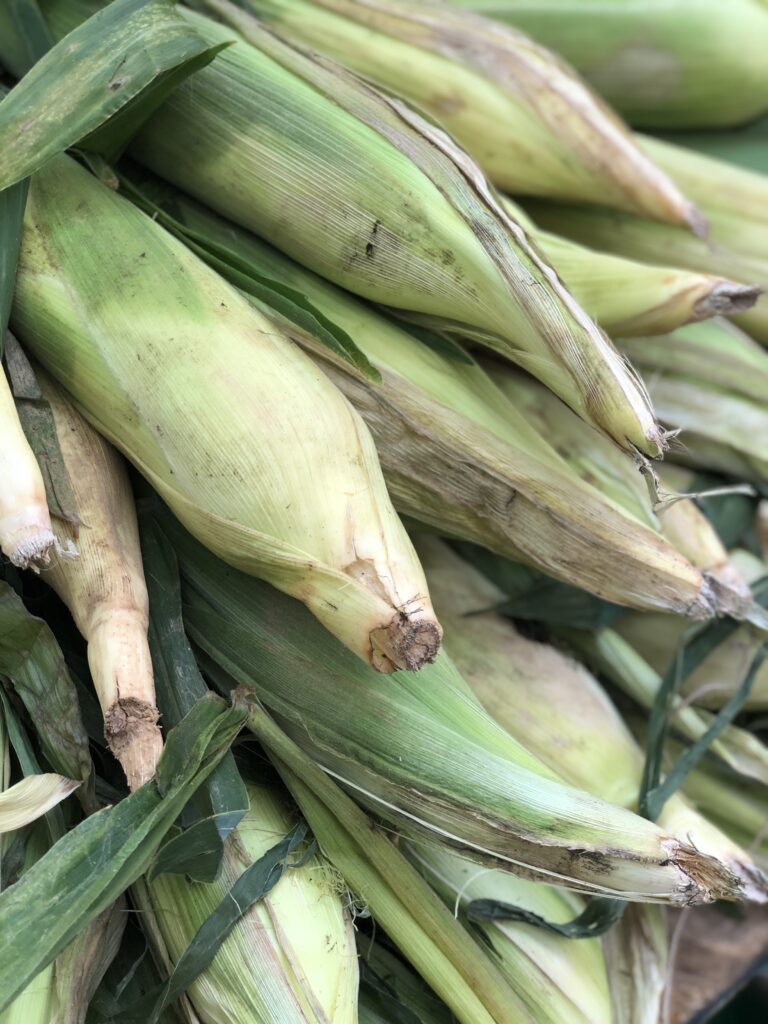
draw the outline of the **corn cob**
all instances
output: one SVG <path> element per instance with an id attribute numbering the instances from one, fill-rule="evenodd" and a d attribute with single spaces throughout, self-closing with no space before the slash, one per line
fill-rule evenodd
<path id="1" fill-rule="evenodd" d="M 619 341 L 620 348 L 652 383 L 655 374 L 669 374 L 675 376 L 687 377 L 763 405 L 768 402 L 768 352 L 728 320 L 716 319 L 705 323 L 690 325 L 671 334 L 658 337 L 626 338 Z"/>
<path id="2" fill-rule="evenodd" d="M 298 866 L 289 867 L 273 888 L 240 919 L 210 964 L 187 989 L 186 995 L 200 1024 L 277 1024 L 352 1024 L 356 1021 L 358 970 L 352 922 L 342 903 L 337 874 L 317 854 Z M 238 828 L 226 840 L 222 876 L 212 884 L 190 883 L 181 875 L 162 874 L 150 881 L 143 877 L 134 887 L 135 899 L 149 924 L 152 942 L 162 967 L 169 973 L 202 925 L 247 867 L 256 862 L 290 830 L 296 815 L 283 792 L 273 786 L 248 784 L 250 807 Z"/>
<path id="3" fill-rule="evenodd" d="M 569 205 L 528 201 L 525 206 L 540 228 L 553 231 L 585 246 L 655 265 L 662 253 L 670 265 L 721 276 L 729 280 L 755 286 L 765 292 L 768 288 L 768 257 L 740 249 L 745 227 L 742 221 L 735 229 L 718 222 L 711 226 L 709 239 L 696 238 L 678 228 L 641 219 L 628 214 L 594 208 L 589 209 Z M 735 317 L 737 324 L 763 344 L 768 344 L 768 295 L 761 294 L 754 307 L 740 313 Z"/>
<path id="4" fill-rule="evenodd" d="M 72 511 L 80 524 L 77 528 L 58 519 L 55 534 L 63 551 L 77 544 L 78 559 L 57 555 L 45 572 L 45 578 L 69 608 L 78 628 L 88 643 L 88 662 L 104 717 L 106 742 L 123 767 L 131 790 L 151 779 L 162 748 L 147 635 L 149 609 L 131 487 L 121 457 L 78 414 L 50 378 L 40 372 L 39 379 L 42 393 L 51 408 L 61 451 L 77 505 Z"/>
<path id="5" fill-rule="evenodd" d="M 615 708 L 596 680 L 582 667 L 548 646 L 519 636 L 512 624 L 490 609 L 502 603 L 504 595 L 436 538 L 421 538 L 418 547 L 446 627 L 446 647 L 483 706 L 513 736 L 519 739 L 565 782 L 617 805 L 632 808 L 637 805 L 643 762 L 642 754 Z M 672 834 L 687 836 L 697 848 L 721 859 L 740 879 L 745 897 L 760 902 L 768 901 L 768 882 L 750 861 L 750 857 L 676 795 L 667 802 L 659 823 Z"/>
<path id="6" fill-rule="evenodd" d="M 498 921 L 477 923 L 487 945 L 493 950 L 500 969 L 525 1006 L 531 1019 L 538 1024 L 612 1024 L 611 1005 L 605 959 L 598 938 L 574 941 L 522 922 Z M 479 871 L 474 863 L 442 847 L 429 843 L 405 843 L 405 853 L 454 913 L 466 921 L 467 905 L 473 900 L 489 899 L 506 903 L 557 923 L 569 921 L 583 911 L 585 904 L 582 898 L 565 890 L 520 879 L 504 871 Z"/>
<path id="7" fill-rule="evenodd" d="M 66 387 L 85 416 L 147 476 L 188 526 L 224 558 L 301 597 L 319 618 L 361 657 L 383 670 L 418 667 L 438 650 L 440 630 L 431 613 L 423 576 L 411 545 L 389 501 L 370 435 L 356 413 L 313 364 L 235 291 L 168 234 L 64 156 L 32 179 L 12 319 L 32 352 Z"/>
<path id="8" fill-rule="evenodd" d="M 302 293 L 327 317 L 348 332 L 380 372 L 383 380 L 375 385 L 294 324 L 280 318 L 279 326 L 307 349 L 361 413 L 374 434 L 389 490 L 398 509 L 453 535 L 476 542 L 624 604 L 637 607 L 661 607 L 700 617 L 723 598 L 658 536 L 612 506 L 596 489 L 582 483 L 538 432 L 492 384 L 478 366 L 468 366 L 426 347 L 390 320 L 302 268 L 253 235 L 224 220 L 179 193 L 165 191 L 164 203 L 194 235 L 226 248 L 262 275 Z M 627 469 L 647 508 L 644 485 L 632 462 L 606 439 L 603 448 Z M 581 556 L 586 545 L 592 554 L 588 562 Z M 276 311 L 262 304 L 261 309 L 273 318 Z M 585 431 L 599 440 L 600 434 L 585 425 Z M 578 424 L 580 420 L 561 407 Z"/>
<path id="9" fill-rule="evenodd" d="M 330 61 L 303 53 L 281 41 L 242 11 L 238 12 L 249 41 L 238 41 L 177 89 L 140 131 L 130 150 L 143 164 L 249 229 L 265 234 L 273 243 L 320 274 L 415 321 L 474 340 L 525 366 L 621 447 L 658 458 L 666 446 L 641 382 L 601 330 L 588 318 L 520 228 L 504 212 L 478 167 L 441 131 L 396 100 L 389 99 Z M 61 35 L 94 6 L 94 0 L 60 0 L 46 11 L 55 34 Z M 200 16 L 187 14 L 196 30 L 210 45 L 231 41 L 233 33 Z"/>
<path id="10" fill-rule="evenodd" d="M 0 548 L 14 565 L 24 568 L 29 567 L 37 569 L 49 562 L 51 549 L 55 544 L 42 476 L 38 464 L 21 427 L 8 381 L 4 371 L 0 366 L 0 427 L 3 439 L 0 449 Z"/>
<path id="11" fill-rule="evenodd" d="M 411 685 L 408 674 L 397 675 L 385 689 L 375 682 L 377 677 L 313 624 L 300 605 L 218 562 L 169 519 L 165 529 L 179 554 L 184 583 L 185 621 L 191 636 L 204 653 L 204 667 L 216 684 L 227 690 L 235 680 L 250 686 L 304 751 L 355 793 L 358 799 L 408 834 L 442 839 L 482 862 L 510 865 L 515 872 L 580 889 L 660 901 L 696 899 L 714 892 L 734 895 L 739 888 L 734 876 L 715 860 L 700 854 L 633 814 L 558 783 L 549 769 L 488 717 L 448 658 L 442 656 Z"/>
<path id="12" fill-rule="evenodd" d="M 469 13 L 428 2 L 349 0 L 243 0 L 239 3 L 280 34 L 330 56 L 434 116 L 474 159 L 497 187 L 513 193 L 534 194 L 616 206 L 655 219 L 700 228 L 700 219 L 685 197 L 638 150 L 625 126 L 562 60 L 521 33 Z M 213 14 L 223 11 L 219 0 L 202 0 L 201 6 Z"/>
<path id="13" fill-rule="evenodd" d="M 764 56 L 768 40 L 768 13 L 760 0 L 732 0 L 725 6 L 717 0 L 648 0 L 642 3 L 611 0 L 595 3 L 572 0 L 452 0 L 460 6 L 521 28 L 543 44 L 564 55 L 633 125 L 657 128 L 712 128 L 743 123 L 768 110 L 768 76 Z"/>

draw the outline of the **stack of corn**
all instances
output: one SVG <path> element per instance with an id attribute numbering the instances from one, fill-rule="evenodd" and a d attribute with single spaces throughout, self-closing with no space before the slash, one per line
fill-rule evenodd
<path id="1" fill-rule="evenodd" d="M 45 688 L 72 671 L 94 758 L 96 803 L 39 806 L 45 816 L 0 835 L 0 935 L 26 899 L 31 923 L 61 898 L 68 910 L 43 942 L 42 971 L 15 999 L 0 989 L 0 1022 L 165 1019 L 177 1011 L 191 1024 L 449 1024 L 651 1024 L 670 1017 L 676 949 L 667 943 L 667 907 L 768 902 L 765 610 L 768 395 L 768 253 L 765 237 L 768 177 L 634 131 L 729 127 L 768 111 L 768 15 L 758 0 L 739 0 L 726 15 L 715 2 L 566 3 L 495 0 L 44 0 L 0 11 L 0 60 L 19 80 L 0 102 L 0 130 L 36 152 L 0 162 L 0 330 L 11 327 L 0 377 L 0 582 L 51 624 L 46 650 L 35 630 L 16 627 L 0 646 L 0 789 L 51 759 Z M 229 698 L 246 731 L 225 764 L 208 751 L 204 719 L 181 757 L 164 716 L 194 730 L 194 698 L 209 687 Z M 147 844 L 118 832 L 112 820 L 146 805 Z M 173 788 L 193 760 L 201 777 L 182 802 Z M 114 54 L 112 28 L 139 25 L 141 46 L 123 34 Z M 122 937 L 124 900 L 138 915 Z M 13 938 L 33 951 L 32 928 Z M 97 852 L 77 837 L 102 835 Z"/>

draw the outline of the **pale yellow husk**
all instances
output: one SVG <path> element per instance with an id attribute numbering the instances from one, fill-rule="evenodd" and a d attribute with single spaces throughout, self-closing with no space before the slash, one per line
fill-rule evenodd
<path id="1" fill-rule="evenodd" d="M 50 377 L 40 372 L 38 378 L 41 390 L 52 411 L 59 447 L 70 481 L 75 504 L 69 511 L 77 525 L 57 518 L 54 529 L 63 553 L 56 555 L 43 576 L 66 604 L 87 644 L 89 666 L 104 717 L 105 739 L 123 767 L 131 790 L 151 779 L 162 748 L 148 639 L 149 606 L 132 491 L 123 459 L 78 413 Z M 77 546 L 78 558 L 70 558 L 65 552 Z"/>
<path id="2" fill-rule="evenodd" d="M 20 424 L 13 397 L 4 369 L 0 368 L 0 430 L 2 434 L 0 449 L 0 548 L 15 566 L 36 568 L 49 562 L 50 552 L 55 543 L 41 471 Z"/>
<path id="3" fill-rule="evenodd" d="M 612 205 L 664 221 L 697 226 L 698 216 L 690 203 L 659 169 L 641 153 L 624 124 L 562 59 L 515 29 L 433 2 L 362 0 L 247 0 L 245 6 L 278 32 L 330 56 L 431 114 L 477 161 L 493 183 L 503 190 Z M 218 0 L 204 0 L 203 7 L 214 13 L 222 8 Z"/>
<path id="4" fill-rule="evenodd" d="M 356 1024 L 358 969 L 352 921 L 342 901 L 343 884 L 328 862 L 316 854 L 300 866 L 289 867 L 274 887 L 241 917 L 208 966 L 187 989 L 186 996 L 200 1024 Z M 135 887 L 137 902 L 147 918 L 153 944 L 163 970 L 171 971 L 201 926 L 246 869 L 282 840 L 295 822 L 296 813 L 284 791 L 274 785 L 248 783 L 250 807 L 239 827 L 226 840 L 221 878 L 212 884 L 190 883 L 181 875 L 162 874 L 150 882 L 143 878 Z M 301 858 L 301 850 L 294 857 L 296 864 Z"/>
<path id="5" fill-rule="evenodd" d="M 358 414 L 313 363 L 242 297 L 179 242 L 65 156 L 34 176 L 27 208 L 12 319 L 28 348 L 65 387 L 89 422 L 126 455 L 160 493 L 187 527 L 222 558 L 303 600 L 323 624 L 366 661 L 383 671 L 417 668 L 436 654 L 440 637 L 418 561 L 388 496 L 372 440 Z"/>

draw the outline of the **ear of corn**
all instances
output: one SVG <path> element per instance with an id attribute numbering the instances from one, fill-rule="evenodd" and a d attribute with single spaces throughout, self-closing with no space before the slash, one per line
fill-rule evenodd
<path id="1" fill-rule="evenodd" d="M 736 228 L 717 221 L 712 225 L 708 239 L 697 238 L 677 228 L 617 212 L 572 206 L 528 201 L 526 207 L 541 229 L 554 231 L 582 245 L 650 264 L 656 264 L 661 253 L 672 266 L 686 268 L 707 274 L 721 275 L 729 280 L 759 287 L 764 293 L 768 288 L 768 261 L 764 254 L 741 249 L 741 240 L 748 229 L 745 220 L 740 220 Z M 768 295 L 761 294 L 754 307 L 738 314 L 736 319 L 737 324 L 763 344 L 768 344 Z"/>
<path id="2" fill-rule="evenodd" d="M 71 510 L 78 522 L 77 529 L 61 520 L 56 522 L 57 539 L 63 552 L 77 545 L 78 558 L 57 554 L 44 577 L 69 607 L 78 628 L 87 641 L 90 669 L 104 717 L 106 743 L 124 767 L 131 790 L 151 779 L 162 748 L 148 640 L 148 604 L 133 497 L 122 458 L 75 410 L 51 379 L 40 373 L 41 390 L 52 411 L 62 457 L 70 479 L 76 506 Z"/>
<path id="3" fill-rule="evenodd" d="M 559 630 L 567 641 L 591 667 L 602 674 L 642 707 L 651 710 L 663 678 L 622 635 L 613 629 L 602 629 L 593 634 L 572 630 Z M 768 751 L 760 739 L 747 729 L 730 725 L 711 743 L 710 752 L 742 775 L 768 783 Z M 691 706 L 687 698 L 678 696 L 673 703 L 674 725 L 681 735 L 694 742 L 703 736 L 712 723 L 713 715 L 697 706 Z M 751 705 L 759 708 L 764 699 L 764 686 L 761 682 L 756 696 L 752 696 Z M 714 690 L 699 688 L 699 697 L 704 698 Z M 728 665 L 728 679 L 733 676 L 733 665 Z M 662 670 L 668 670 L 669 662 Z M 710 658 L 717 654 L 718 647 Z"/>
<path id="4" fill-rule="evenodd" d="M 634 125 L 656 128 L 712 128 L 743 123 L 767 111 L 768 79 L 764 56 L 768 40 L 768 13 L 760 0 L 730 0 L 725 6 L 718 0 L 649 0 L 639 5 L 620 0 L 605 0 L 595 5 L 576 0 L 452 0 L 463 7 L 519 27 L 570 60 L 592 85 Z"/>
<path id="5" fill-rule="evenodd" d="M 612 205 L 668 222 L 698 226 L 698 216 L 683 195 L 641 154 L 624 125 L 561 59 L 513 28 L 443 5 L 397 2 L 373 5 L 362 0 L 248 0 L 241 4 L 281 34 L 332 57 L 432 114 L 481 166 L 491 181 L 503 190 Z M 207 0 L 201 5 L 214 15 L 228 8 L 218 0 Z"/>
<path id="6" fill-rule="evenodd" d="M 284 317 L 278 321 L 282 329 L 303 344 L 364 417 L 375 438 L 390 493 L 398 509 L 445 532 L 538 566 L 547 572 L 623 604 L 669 608 L 695 616 L 708 615 L 708 607 L 720 600 L 707 581 L 659 537 L 648 504 L 647 489 L 631 460 L 579 419 L 552 395 L 552 404 L 599 444 L 603 460 L 624 468 L 630 493 L 638 493 L 642 519 L 653 532 L 615 508 L 598 491 L 569 470 L 526 409 L 505 398 L 478 366 L 466 365 L 430 349 L 388 319 L 289 260 L 266 243 L 175 192 L 163 202 L 188 230 L 229 250 L 261 274 L 303 293 L 315 307 L 350 335 L 382 374 L 376 385 Z M 592 554 L 588 562 L 580 556 L 586 544 Z M 274 317 L 275 310 L 262 305 L 263 311 Z"/>
<path id="7" fill-rule="evenodd" d="M 652 385 L 656 374 L 687 377 L 758 404 L 768 404 L 768 352 L 732 323 L 722 319 L 715 319 L 705 323 L 690 325 L 673 333 L 655 337 L 626 338 L 619 342 L 620 348 L 641 370 Z"/>
<path id="8" fill-rule="evenodd" d="M 5 371 L 0 366 L 0 426 L 3 442 L 0 446 L 0 548 L 15 566 L 36 568 L 49 562 L 51 549 L 55 544 L 42 476 L 36 460 L 22 429 Z"/>
<path id="9" fill-rule="evenodd" d="M 447 657 L 441 657 L 411 685 L 409 675 L 396 676 L 386 688 L 374 682 L 377 677 L 313 627 L 300 605 L 281 599 L 265 585 L 228 569 L 173 527 L 172 539 L 179 555 L 185 584 L 185 619 L 192 638 L 204 652 L 206 670 L 221 688 L 231 687 L 233 679 L 251 686 L 300 746 L 386 820 L 417 836 L 439 837 L 478 859 L 508 865 L 518 872 L 592 892 L 626 895 L 642 892 L 642 899 L 663 900 L 695 899 L 707 892 L 731 892 L 736 879 L 713 859 L 699 855 L 646 820 L 556 782 L 549 768 L 489 719 Z M 430 735 L 428 748 L 421 740 Z"/>
<path id="10" fill-rule="evenodd" d="M 210 964 L 187 989 L 187 996 L 201 1024 L 272 1024 L 353 1024 L 357 1019 L 357 957 L 351 920 L 342 903 L 338 877 L 328 863 L 316 854 L 304 863 L 287 869 L 274 887 L 238 921 Z M 201 926 L 247 867 L 256 862 L 290 830 L 295 814 L 284 793 L 274 786 L 248 784 L 250 807 L 239 827 L 227 838 L 221 878 L 212 884 L 190 883 L 181 875 L 163 874 L 150 881 L 143 879 L 134 887 L 141 911 L 151 915 L 156 946 L 166 969 L 174 967 Z"/>
<path id="11" fill-rule="evenodd" d="M 12 319 L 31 351 L 66 388 L 88 420 L 131 459 L 192 530 L 226 559 L 301 597 L 321 620 L 360 656 L 383 671 L 418 667 L 436 653 L 440 636 L 414 551 L 391 505 L 369 433 L 354 410 L 311 362 L 216 274 L 131 205 L 64 156 L 32 180 Z"/>
<path id="12" fill-rule="evenodd" d="M 477 924 L 503 973 L 537 1024 L 611 1024 L 611 1008 L 605 960 L 598 938 L 571 940 L 526 923 L 499 921 Z M 426 843 L 415 844 L 407 843 L 406 854 L 454 913 L 466 920 L 467 905 L 473 900 L 488 899 L 512 905 L 556 923 L 568 922 L 584 910 L 583 898 L 562 889 L 526 881 L 504 871 L 478 870 L 477 865 L 438 845 Z"/>
<path id="13" fill-rule="evenodd" d="M 383 96 L 332 62 L 297 51 L 241 12 L 248 41 L 237 41 L 177 89 L 138 134 L 130 149 L 144 164 L 242 225 L 269 237 L 278 247 L 336 283 L 421 323 L 476 340 L 527 368 L 623 448 L 658 457 L 666 446 L 641 382 L 571 296 L 519 226 L 506 215 L 479 169 L 446 135 L 398 101 Z M 60 35 L 77 20 L 78 2 L 63 2 L 48 12 L 54 31 Z M 210 45 L 231 40 L 231 32 L 200 16 L 186 15 Z M 295 197 L 303 197 L 299 216 Z"/>
<path id="14" fill-rule="evenodd" d="M 489 609 L 485 582 L 477 571 L 435 538 L 423 538 L 418 545 L 446 630 L 446 647 L 482 704 L 510 734 L 525 742 L 526 746 L 566 782 L 620 806 L 637 806 L 643 763 L 642 754 L 610 699 L 590 673 L 552 648 L 520 636 L 509 621 Z M 675 795 L 667 802 L 659 822 L 673 834 L 687 837 L 697 848 L 721 859 L 738 875 L 748 898 L 762 902 L 768 901 L 768 880 L 760 875 L 745 852 Z M 499 592 L 495 605 L 504 598 Z"/>

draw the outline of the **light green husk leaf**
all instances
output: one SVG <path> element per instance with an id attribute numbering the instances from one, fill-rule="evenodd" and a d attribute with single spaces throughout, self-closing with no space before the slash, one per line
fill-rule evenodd
<path id="1" fill-rule="evenodd" d="M 569 60 L 604 98 L 633 124 L 650 128 L 714 128 L 744 123 L 768 110 L 768 70 L 764 57 L 768 43 L 768 11 L 760 0 L 661 0 L 645 0 L 641 3 L 614 0 L 586 3 L 582 0 L 451 0 L 460 6 L 516 26 Z"/>
<path id="2" fill-rule="evenodd" d="M 440 630 L 431 613 L 423 574 L 388 496 L 371 437 L 359 416 L 320 371 L 239 293 L 145 215 L 64 156 L 32 178 L 12 321 L 27 347 L 65 387 L 84 416 L 134 463 L 193 532 L 228 561 L 298 596 L 359 655 L 383 671 L 421 666 L 439 647 Z"/>
<path id="3" fill-rule="evenodd" d="M 698 217 L 690 204 L 637 148 L 623 123 L 561 59 L 516 30 L 441 4 L 368 0 L 239 0 L 239 4 L 281 34 L 330 56 L 431 114 L 478 162 L 492 182 L 504 190 L 611 205 L 675 224 L 695 225 Z M 198 5 L 214 14 L 222 8 L 218 0 L 204 0 Z"/>
<path id="4" fill-rule="evenodd" d="M 272 1024 L 355 1024 L 358 972 L 352 920 L 344 908 L 336 874 L 322 858 L 314 854 L 308 861 L 287 869 L 274 887 L 242 917 L 220 947 L 210 966 L 191 985 L 185 995 L 202 1024 Z M 247 784 L 251 806 L 237 829 L 226 839 L 221 877 L 211 884 L 191 883 L 182 875 L 162 874 L 150 881 L 145 877 L 134 887 L 141 910 L 152 917 L 152 932 L 165 970 L 172 969 L 203 924 L 246 868 L 257 861 L 291 829 L 296 812 L 278 786 Z"/>

